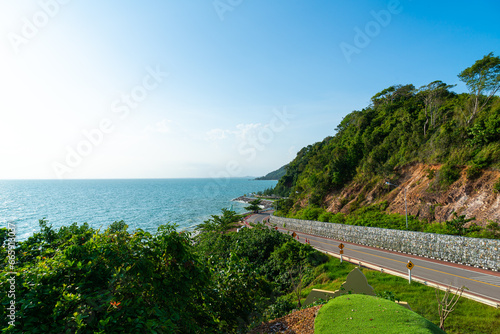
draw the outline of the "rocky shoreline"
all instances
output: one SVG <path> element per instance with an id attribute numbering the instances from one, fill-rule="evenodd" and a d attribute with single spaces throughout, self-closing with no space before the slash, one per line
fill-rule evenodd
<path id="1" fill-rule="evenodd" d="M 243 195 L 245 196 L 240 196 L 231 200 L 232 201 L 244 203 L 249 203 L 254 200 L 258 199 L 260 198 L 247 196 Z M 261 199 L 261 201 L 260 205 L 263 210 L 266 210 L 271 209 L 274 202 L 269 200 Z"/>

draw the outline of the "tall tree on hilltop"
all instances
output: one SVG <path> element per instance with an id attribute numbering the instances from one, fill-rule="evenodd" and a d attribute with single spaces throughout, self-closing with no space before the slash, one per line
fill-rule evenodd
<path id="1" fill-rule="evenodd" d="M 397 85 L 391 86 L 374 95 L 371 99 L 374 107 L 376 107 L 382 104 L 385 105 L 392 103 L 399 100 L 411 97 L 415 88 L 411 83 L 407 85 Z"/>
<path id="2" fill-rule="evenodd" d="M 439 107 L 442 102 L 443 96 L 447 93 L 450 88 L 454 87 L 454 85 L 448 85 L 439 80 L 437 80 L 427 85 L 421 87 L 418 91 L 422 94 L 425 107 L 425 116 L 426 120 L 424 124 L 423 134 L 425 136 L 429 127 L 429 121 L 431 122 L 430 126 L 434 128 L 438 113 Z"/>
<path id="3" fill-rule="evenodd" d="M 495 57 L 492 52 L 477 61 L 472 66 L 462 71 L 458 76 L 467 86 L 472 96 L 472 110 L 467 122 L 468 125 L 476 115 L 478 113 L 484 108 L 493 95 L 494 95 L 500 90 L 500 57 Z"/>

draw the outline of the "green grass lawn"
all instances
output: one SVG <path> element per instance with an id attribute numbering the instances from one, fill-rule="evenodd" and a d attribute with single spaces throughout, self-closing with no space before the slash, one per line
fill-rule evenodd
<path id="1" fill-rule="evenodd" d="M 408 284 L 408 280 L 394 276 L 367 269 L 362 269 L 369 283 L 378 295 L 393 296 L 398 300 L 408 302 L 412 310 L 435 324 L 439 326 L 438 306 L 434 288 L 415 282 Z M 450 333 L 477 334 L 481 333 L 488 334 L 500 334 L 500 310 L 462 297 L 454 310 L 445 321 L 445 332 Z M 312 276 L 315 277 L 310 285 L 301 292 L 304 299 L 313 288 L 335 291 L 344 283 L 347 275 L 356 266 L 346 262 L 341 263 L 337 258 L 331 257 L 328 262 L 316 268 Z M 440 291 L 442 297 L 443 292 Z"/>
<path id="2" fill-rule="evenodd" d="M 437 309 L 437 302 L 435 294 L 435 288 L 414 282 L 410 284 L 404 279 L 375 271 L 364 269 L 363 272 L 367 278 L 368 282 L 373 286 L 376 292 L 390 291 L 400 300 L 408 302 L 412 309 L 414 311 L 436 324 L 439 324 L 439 317 Z M 472 334 L 477 333 L 492 334 L 496 334 L 500 333 L 500 310 L 490 306 L 462 297 L 459 301 L 455 309 L 446 320 L 445 325 L 445 331 L 448 333 L 455 333 Z M 440 297 L 445 293 L 440 291 Z"/>
<path id="3" fill-rule="evenodd" d="M 320 334 L 340 333 L 351 334 L 356 334 L 360 333 L 367 334 L 376 333 L 393 334 L 408 333 L 445 333 L 434 324 L 428 320 L 414 312 L 407 309 L 389 300 L 371 296 L 361 295 L 344 295 L 331 300 L 321 308 L 315 320 L 315 333 Z"/>

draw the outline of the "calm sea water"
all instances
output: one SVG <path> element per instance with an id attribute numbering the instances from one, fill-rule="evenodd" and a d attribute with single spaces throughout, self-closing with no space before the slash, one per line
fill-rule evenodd
<path id="1" fill-rule="evenodd" d="M 105 228 L 114 221 L 124 220 L 131 229 L 140 228 L 150 232 L 155 232 L 158 226 L 167 222 L 179 224 L 179 230 L 190 230 L 214 214 L 220 214 L 222 208 L 231 208 L 239 213 L 244 212 L 244 204 L 230 201 L 241 195 L 263 190 L 275 185 L 277 181 L 260 181 L 238 178 L 236 179 L 152 179 L 130 180 L 0 180 L 0 226 L 5 227 L 8 221 L 16 222 L 17 236 L 18 241 L 24 240 L 39 230 L 38 219 L 46 218 L 55 228 L 76 222 L 80 223 L 87 222 L 91 226 L 97 228 Z"/>

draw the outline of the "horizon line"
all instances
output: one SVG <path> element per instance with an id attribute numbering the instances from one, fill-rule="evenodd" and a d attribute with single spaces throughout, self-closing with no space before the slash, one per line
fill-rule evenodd
<path id="1" fill-rule="evenodd" d="M 54 178 L 20 178 L 4 179 L 0 179 L 0 181 L 67 181 L 90 180 L 170 180 L 193 179 L 212 179 L 216 180 L 223 179 L 251 179 L 259 181 L 270 181 L 268 180 L 258 180 L 256 179 L 263 176 L 242 176 L 240 177 L 156 177 L 148 178 L 146 177 L 142 178 L 138 177 L 132 178 L 66 178 L 62 179 Z"/>

